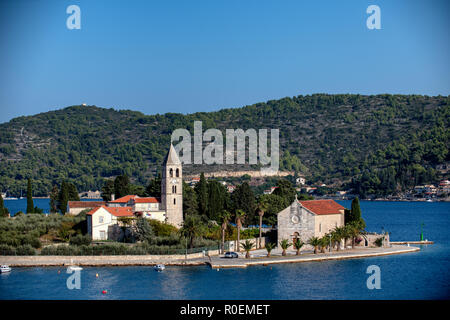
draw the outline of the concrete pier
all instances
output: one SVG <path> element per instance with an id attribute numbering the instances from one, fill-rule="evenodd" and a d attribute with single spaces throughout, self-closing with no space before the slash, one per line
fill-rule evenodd
<path id="1" fill-rule="evenodd" d="M 392 244 L 399 245 L 416 244 L 420 244 L 418 245 L 425 244 L 434 244 L 434 242 L 432 241 L 425 240 L 423 241 L 393 241 L 389 242 Z"/>
<path id="2" fill-rule="evenodd" d="M 213 269 L 228 268 L 245 268 L 254 265 L 265 265 L 285 263 L 295 263 L 319 261 L 332 260 L 338 260 L 360 258 L 365 258 L 379 256 L 398 254 L 420 251 L 420 248 L 416 247 L 411 247 L 400 245 L 392 245 L 391 247 L 385 248 L 358 248 L 314 254 L 310 252 L 306 252 L 300 255 L 295 255 L 291 252 L 286 256 L 282 256 L 278 252 L 270 257 L 259 254 L 257 255 L 253 254 L 253 258 L 247 259 L 239 257 L 238 259 L 228 259 L 221 257 L 212 257 L 208 263 Z"/>

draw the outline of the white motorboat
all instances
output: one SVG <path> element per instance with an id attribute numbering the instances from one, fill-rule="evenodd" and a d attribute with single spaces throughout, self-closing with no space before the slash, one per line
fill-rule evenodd
<path id="1" fill-rule="evenodd" d="M 11 271 L 11 268 L 7 265 L 1 265 L 0 268 L 0 273 L 6 273 Z"/>
<path id="2" fill-rule="evenodd" d="M 154 268 L 154 270 L 159 271 L 163 271 L 165 268 L 164 264 L 157 264 Z"/>

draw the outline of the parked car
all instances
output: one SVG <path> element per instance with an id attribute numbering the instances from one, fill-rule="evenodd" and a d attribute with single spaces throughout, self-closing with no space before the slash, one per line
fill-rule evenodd
<path id="1" fill-rule="evenodd" d="M 238 254 L 235 252 L 226 252 L 224 256 L 224 258 L 238 258 Z"/>

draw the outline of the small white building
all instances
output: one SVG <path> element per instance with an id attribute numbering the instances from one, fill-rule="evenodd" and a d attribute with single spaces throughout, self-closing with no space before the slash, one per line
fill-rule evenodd
<path id="1" fill-rule="evenodd" d="M 87 228 L 88 234 L 90 234 L 93 240 L 104 240 L 117 239 L 120 234 L 120 229 L 118 221 L 119 217 L 134 217 L 131 207 L 110 207 L 102 206 L 93 209 L 87 213 Z"/>
<path id="2" fill-rule="evenodd" d="M 161 222 L 166 222 L 166 211 L 162 210 L 161 203 L 157 198 L 153 197 L 139 198 L 141 197 L 136 197 L 131 200 L 131 205 L 134 213 L 138 216 L 142 216 L 148 218 L 157 220 Z"/>

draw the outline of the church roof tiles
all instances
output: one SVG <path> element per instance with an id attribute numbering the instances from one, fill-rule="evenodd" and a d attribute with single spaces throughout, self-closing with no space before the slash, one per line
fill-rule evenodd
<path id="1" fill-rule="evenodd" d="M 306 200 L 304 201 L 299 201 L 300 204 L 307 209 L 315 214 L 320 215 L 337 214 L 341 214 L 344 212 L 345 208 L 333 200 Z"/>

